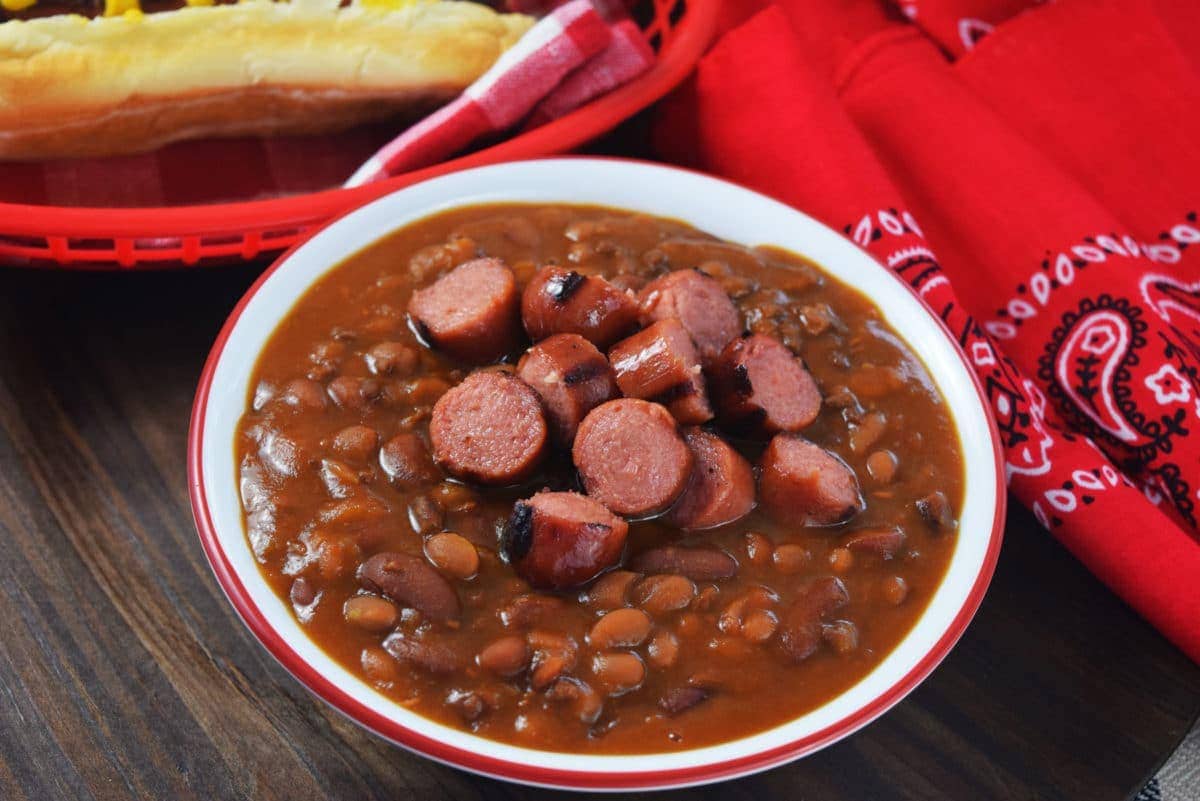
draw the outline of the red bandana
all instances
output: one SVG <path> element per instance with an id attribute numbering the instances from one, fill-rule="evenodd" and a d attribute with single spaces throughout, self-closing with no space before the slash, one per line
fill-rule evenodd
<path id="1" fill-rule="evenodd" d="M 1015 496 L 1098 576 L 1196 660 L 1200 660 L 1200 260 L 1200 195 L 1200 4 L 1111 0 L 1064 0 L 1044 5 L 1016 0 L 906 0 L 887 13 L 874 1 L 780 0 L 777 4 L 739 3 L 694 78 L 668 100 L 656 127 L 657 146 L 666 157 L 730 177 L 794 205 L 838 228 L 909 282 L 957 336 L 988 391 L 1006 448 L 1009 485 Z"/>

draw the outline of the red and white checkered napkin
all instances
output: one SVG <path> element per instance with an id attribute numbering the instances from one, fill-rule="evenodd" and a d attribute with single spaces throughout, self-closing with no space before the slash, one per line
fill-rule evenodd
<path id="1" fill-rule="evenodd" d="M 649 68 L 655 57 L 654 52 L 641 31 L 633 21 L 625 19 L 611 25 L 611 42 L 606 48 L 568 76 L 535 107 L 523 126 L 523 130 L 532 129 L 565 115 L 589 101 L 628 82 Z"/>
<path id="2" fill-rule="evenodd" d="M 368 159 L 344 185 L 350 188 L 437 163 L 457 152 L 485 134 L 501 132 L 512 127 L 538 107 L 534 115 L 544 123 L 637 76 L 653 63 L 654 55 L 638 28 L 628 19 L 609 25 L 589 0 L 570 0 L 543 18 L 457 99 L 415 124 Z"/>

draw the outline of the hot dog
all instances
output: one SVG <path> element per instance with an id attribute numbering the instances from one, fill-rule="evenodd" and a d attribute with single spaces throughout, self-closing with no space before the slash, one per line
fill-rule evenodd
<path id="1" fill-rule="evenodd" d="M 138 0 L 100 0 L 74 3 L 57 0 L 2 0 L 7 21 L 0 23 L 0 159 L 23 160 L 139 152 L 187 137 L 325 133 L 370 120 L 419 113 L 452 98 L 483 73 L 534 21 L 520 14 L 499 14 L 482 4 L 449 0 L 354 0 L 342 7 L 337 0 L 250 1 L 212 6 L 212 0 L 188 0 L 189 5 L 162 11 L 162 0 L 149 0 L 143 10 Z"/>

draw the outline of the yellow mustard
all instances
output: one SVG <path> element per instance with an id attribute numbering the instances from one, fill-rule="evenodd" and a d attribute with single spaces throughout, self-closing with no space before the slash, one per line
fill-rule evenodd
<path id="1" fill-rule="evenodd" d="M 28 8 L 34 5 L 38 0 L 0 0 L 0 6 L 9 11 L 20 11 Z"/>
<path id="2" fill-rule="evenodd" d="M 105 0 L 104 16 L 109 17 L 125 15 L 129 11 L 140 11 L 139 0 Z"/>

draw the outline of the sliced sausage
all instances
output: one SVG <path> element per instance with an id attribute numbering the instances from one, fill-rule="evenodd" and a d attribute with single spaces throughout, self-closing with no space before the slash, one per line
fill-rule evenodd
<path id="1" fill-rule="evenodd" d="M 704 546 L 696 547 L 671 546 L 653 548 L 643 552 L 634 558 L 630 566 L 635 571 L 650 574 L 676 574 L 684 576 L 695 581 L 709 581 L 731 577 L 737 574 L 739 565 L 735 559 L 717 548 Z"/>
<path id="2" fill-rule="evenodd" d="M 772 439 L 761 458 L 759 484 L 759 500 L 766 511 L 780 523 L 800 526 L 811 525 L 824 526 L 844 523 L 863 508 L 864 503 L 855 473 L 837 456 L 796 434 L 779 434 Z"/>
<path id="3" fill-rule="evenodd" d="M 450 474 L 463 480 L 489 485 L 509 485 L 525 480 L 534 472 L 547 447 L 548 429 L 538 396 L 530 387 L 511 374 L 492 370 L 473 373 L 441 397 L 433 408 L 429 428 L 434 460 Z"/>
<path id="4" fill-rule="evenodd" d="M 541 398 L 555 442 L 569 447 L 584 416 L 596 406 L 619 395 L 610 365 L 604 355 L 588 340 L 576 334 L 555 334 L 533 345 L 521 359 L 517 368 L 517 376 L 531 387 Z"/>
<path id="5" fill-rule="evenodd" d="M 633 296 L 598 276 L 588 276 L 556 266 L 543 267 L 531 280 L 521 297 L 521 316 L 530 338 L 537 341 L 557 333 L 574 333 L 582 336 L 601 348 L 605 348 L 637 328 L 638 306 Z"/>
<path id="6" fill-rule="evenodd" d="M 622 398 L 600 405 L 587 415 L 578 430 L 572 452 L 574 463 L 579 472 L 587 493 L 618 514 L 635 517 L 647 517 L 664 511 L 686 490 L 695 458 L 678 432 L 675 420 L 663 406 L 638 399 Z"/>
<path id="7" fill-rule="evenodd" d="M 392 481 L 404 487 L 414 487 L 441 480 L 441 474 L 433 462 L 426 445 L 419 435 L 411 432 L 402 432 L 386 442 L 380 450 L 379 458 L 381 467 Z"/>
<path id="8" fill-rule="evenodd" d="M 802 589 L 783 613 L 779 628 L 781 649 L 794 661 L 799 662 L 805 660 L 815 652 L 822 642 L 822 623 L 827 616 L 846 605 L 850 599 L 847 590 L 839 578 L 829 576 L 814 580 Z"/>
<path id="9" fill-rule="evenodd" d="M 718 356 L 727 343 L 736 338 L 741 331 L 740 319 L 736 308 L 718 282 L 698 270 L 689 269 L 672 272 L 655 280 L 642 289 L 638 296 L 642 322 L 646 324 L 665 319 L 678 319 L 694 341 L 703 364 L 708 364 Z"/>
<path id="10" fill-rule="evenodd" d="M 625 396 L 645 399 L 665 405 L 681 424 L 700 424 L 713 418 L 713 412 L 708 400 L 704 379 L 695 346 L 679 320 L 668 319 L 656 322 L 639 332 L 617 343 L 609 352 L 609 358 L 620 390 Z"/>
<path id="11" fill-rule="evenodd" d="M 398 552 L 384 552 L 371 557 L 361 564 L 358 570 L 358 578 L 361 585 L 370 591 L 381 593 L 402 606 L 416 609 L 433 621 L 442 622 L 457 620 L 461 613 L 460 601 L 452 585 L 422 558 Z"/>
<path id="12" fill-rule="evenodd" d="M 408 308 L 409 315 L 419 335 L 430 345 L 463 360 L 478 363 L 493 361 L 513 350 L 521 340 L 520 300 L 515 277 L 507 265 L 499 259 L 485 258 L 464 263 L 442 276 L 430 286 L 413 293 Z"/>
<path id="13" fill-rule="evenodd" d="M 730 445 L 714 433 L 693 427 L 683 430 L 684 438 L 696 461 L 689 486 L 667 515 L 667 521 L 681 529 L 690 530 L 708 529 L 733 522 L 749 514 L 755 504 L 755 484 L 753 470 L 749 462 Z"/>
<path id="14" fill-rule="evenodd" d="M 711 398 L 723 422 L 732 427 L 769 434 L 784 431 L 798 431 L 813 422 L 820 411 L 821 396 L 815 381 L 797 357 L 780 341 L 765 335 L 749 335 L 730 342 L 709 369 L 709 386 Z"/>
<path id="15" fill-rule="evenodd" d="M 502 532 L 501 543 L 502 553 L 519 574 L 535 587 L 547 589 L 562 589 L 583 584 L 620 561 L 628 533 L 628 524 L 595 500 L 573 492 L 544 492 L 517 503 Z"/>

